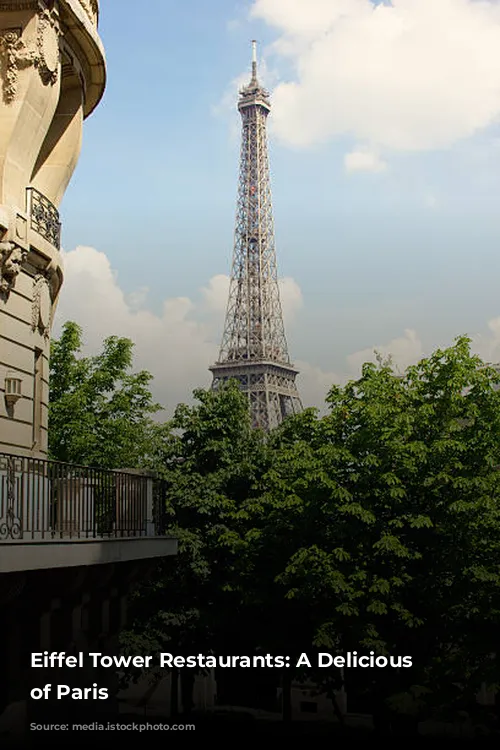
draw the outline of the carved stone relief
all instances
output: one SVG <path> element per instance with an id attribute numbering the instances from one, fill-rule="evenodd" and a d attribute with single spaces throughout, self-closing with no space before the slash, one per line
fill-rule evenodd
<path id="1" fill-rule="evenodd" d="M 0 40 L 0 49 L 2 56 L 3 97 L 6 104 L 12 103 L 15 99 L 17 94 L 18 76 L 20 71 L 34 64 L 35 60 L 35 52 L 27 47 L 21 37 L 21 30 L 13 29 L 1 31 Z"/>
<path id="2" fill-rule="evenodd" d="M 28 251 L 23 249 L 11 242 L 0 242 L 0 294 L 6 298 L 15 285 L 17 277 L 21 270 L 22 265 L 27 257 Z"/>
<path id="3" fill-rule="evenodd" d="M 54 84 L 57 82 L 60 57 L 59 41 L 60 29 L 57 16 L 52 12 L 45 10 L 38 13 L 37 56 L 36 64 L 43 82 L 46 84 Z"/>
<path id="4" fill-rule="evenodd" d="M 90 19 L 96 25 L 99 11 L 99 5 L 98 0 L 80 0 L 81 5 L 82 5 Z"/>
<path id="5" fill-rule="evenodd" d="M 48 281 L 44 275 L 40 274 L 35 277 L 34 282 L 32 310 L 32 331 L 35 332 L 37 331 L 46 338 L 49 338 L 51 323 L 51 313 L 52 303 L 50 290 Z"/>
<path id="6" fill-rule="evenodd" d="M 44 85 L 53 85 L 57 82 L 58 76 L 60 55 L 59 44 L 60 30 L 57 12 L 39 8 L 37 15 L 37 34 L 35 39 L 23 39 L 22 29 L 8 29 L 0 30 L 0 50 L 2 61 L 3 95 L 6 104 L 12 103 L 16 98 L 18 87 L 19 72 L 28 67 L 33 66 L 37 68 Z"/>

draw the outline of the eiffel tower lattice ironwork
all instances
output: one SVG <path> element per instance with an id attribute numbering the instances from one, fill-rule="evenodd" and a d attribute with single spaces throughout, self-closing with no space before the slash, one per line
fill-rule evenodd
<path id="1" fill-rule="evenodd" d="M 223 382 L 234 379 L 239 382 L 241 390 L 248 394 L 253 427 L 267 431 L 279 425 L 286 416 L 299 412 L 303 409 L 295 381 L 298 372 L 290 362 L 285 334 L 278 282 L 266 128 L 267 118 L 271 108 L 268 94 L 258 82 L 256 45 L 253 41 L 252 79 L 240 92 L 238 107 L 242 120 L 242 136 L 235 241 L 228 302 L 223 336 L 218 362 L 210 368 L 213 375 L 212 389 L 217 390 Z"/>

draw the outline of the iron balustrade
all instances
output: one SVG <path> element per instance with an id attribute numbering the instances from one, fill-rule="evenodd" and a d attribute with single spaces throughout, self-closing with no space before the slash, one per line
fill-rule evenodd
<path id="1" fill-rule="evenodd" d="M 60 539 L 95 539 L 155 536 L 164 534 L 164 485 L 162 481 L 146 475 L 125 471 L 105 470 L 42 459 L 0 453 L 0 542 L 54 541 Z"/>
<path id="2" fill-rule="evenodd" d="M 61 224 L 58 210 L 47 197 L 34 188 L 27 188 L 27 209 L 30 220 L 30 224 L 31 228 L 59 250 L 61 245 Z"/>

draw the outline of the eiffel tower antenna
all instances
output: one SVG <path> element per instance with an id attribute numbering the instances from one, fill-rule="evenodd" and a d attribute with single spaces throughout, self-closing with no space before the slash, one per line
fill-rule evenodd
<path id="1" fill-rule="evenodd" d="M 252 81 L 257 81 L 257 41 L 253 39 L 252 44 Z"/>
<path id="2" fill-rule="evenodd" d="M 298 372 L 290 362 L 285 334 L 278 282 L 266 128 L 267 118 L 271 109 L 269 94 L 260 84 L 257 77 L 257 43 L 252 41 L 252 76 L 249 84 L 240 91 L 238 107 L 242 120 L 242 135 L 235 238 L 229 295 L 223 336 L 218 361 L 209 369 L 213 374 L 212 389 L 217 390 L 221 384 L 231 379 L 237 380 L 242 391 L 248 395 L 253 426 L 268 431 L 280 424 L 286 416 L 300 412 L 302 405 L 295 383 Z"/>

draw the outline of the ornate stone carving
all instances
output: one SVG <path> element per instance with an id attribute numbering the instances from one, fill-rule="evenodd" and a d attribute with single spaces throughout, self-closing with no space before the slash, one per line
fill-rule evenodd
<path id="1" fill-rule="evenodd" d="M 32 311 L 32 331 L 35 332 L 37 331 L 48 339 L 50 333 L 52 305 L 51 295 L 48 281 L 44 275 L 38 274 L 34 280 Z"/>
<path id="2" fill-rule="evenodd" d="M 5 103 L 10 104 L 15 100 L 17 94 L 18 78 L 19 72 L 25 68 L 35 63 L 36 53 L 33 49 L 29 49 L 21 37 L 21 30 L 13 29 L 1 31 L 0 38 L 0 49 L 2 53 L 3 61 L 3 94 Z"/>
<path id="3" fill-rule="evenodd" d="M 99 5 L 98 0 L 80 0 L 80 2 L 90 19 L 94 24 L 97 24 L 98 15 L 99 11 Z"/>
<path id="4" fill-rule="evenodd" d="M 43 82 L 46 84 L 56 84 L 58 75 L 60 56 L 59 42 L 60 30 L 57 16 L 52 12 L 45 10 L 39 12 L 38 17 L 37 48 L 36 64 Z"/>
<path id="5" fill-rule="evenodd" d="M 38 13 L 36 39 L 23 39 L 22 29 L 7 29 L 0 31 L 0 50 L 2 57 L 3 94 L 5 103 L 10 104 L 15 100 L 17 93 L 19 72 L 28 67 L 33 66 L 37 68 L 44 85 L 54 85 L 58 79 L 60 55 L 59 44 L 60 30 L 57 12 L 39 8 Z"/>
<path id="6" fill-rule="evenodd" d="M 28 251 L 18 246 L 11 242 L 0 242 L 0 293 L 6 298 L 14 286 L 17 278 L 21 270 L 22 265 L 27 257 Z"/>

